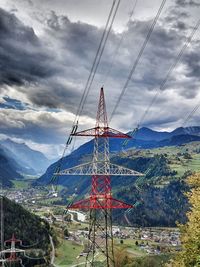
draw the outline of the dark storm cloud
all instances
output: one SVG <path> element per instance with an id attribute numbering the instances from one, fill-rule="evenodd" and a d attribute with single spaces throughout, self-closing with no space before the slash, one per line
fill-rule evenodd
<path id="1" fill-rule="evenodd" d="M 32 28 L 26 26 L 20 21 L 19 21 L 15 15 L 7 12 L 0 8 L 0 84 L 12 85 L 16 85 L 20 86 L 28 82 L 34 82 L 41 78 L 45 78 L 53 75 L 56 71 L 52 63 L 53 58 L 45 52 L 45 49 L 38 38 L 35 34 Z"/>
<path id="2" fill-rule="evenodd" d="M 158 116 L 152 119 L 147 119 L 146 123 L 145 121 L 145 126 L 148 127 L 156 127 L 158 125 L 161 127 L 165 127 L 165 125 L 167 125 L 171 123 L 175 123 L 177 121 L 177 117 L 174 113 L 174 115 L 169 115 L 164 117 Z"/>
<path id="3" fill-rule="evenodd" d="M 48 27 L 52 29 L 57 31 L 62 29 L 63 27 L 63 25 L 69 25 L 67 24 L 71 22 L 69 21 L 68 17 L 64 16 L 56 16 L 58 15 L 54 12 L 56 11 L 51 11 L 49 16 L 48 17 L 47 19 L 46 17 L 46 23 Z"/>
<path id="4" fill-rule="evenodd" d="M 6 134 L 13 137 L 21 138 L 29 140 L 33 140 L 34 142 L 47 144 L 47 143 L 51 144 L 56 142 L 59 143 L 63 143 L 65 140 L 65 135 L 63 135 L 64 131 L 66 132 L 67 127 L 63 123 L 69 123 L 67 116 L 67 114 L 58 113 L 42 111 L 38 112 L 36 111 L 24 110 L 18 111 L 20 110 L 8 109 L 2 109 L 0 115 L 0 130 L 1 134 Z M 57 137 L 55 141 L 55 136 Z"/>
<path id="5" fill-rule="evenodd" d="M 193 7 L 188 5 L 190 4 L 185 5 L 187 4 L 185 3 L 184 6 L 182 2 L 185 2 L 181 0 L 179 4 L 179 1 L 174 2 L 172 6 L 169 7 L 166 15 L 163 20 L 172 28 L 175 30 L 180 31 L 178 30 L 187 32 L 188 28 L 190 28 L 188 22 L 190 19 L 191 15 L 188 9 Z"/>
<path id="6" fill-rule="evenodd" d="M 38 37 L 33 30 L 20 22 L 16 16 L 0 10 L 0 34 L 2 41 L 0 41 L 0 84 L 19 85 L 11 89 L 18 91 L 37 109 L 29 112 L 22 109 L 20 114 L 12 110 L 2 110 L 0 116 L 0 132 L 14 136 L 32 140 L 39 143 L 45 143 L 64 142 L 63 130 L 69 127 L 72 118 L 66 118 L 58 111 L 56 116 L 51 110 L 63 109 L 70 113 L 65 116 L 71 116 L 71 112 L 76 113 L 81 96 L 102 34 L 103 29 L 80 22 L 71 22 L 67 16 L 59 16 L 54 12 L 44 16 L 44 26 L 43 33 Z M 122 119 L 118 119 L 119 127 L 124 124 L 127 131 L 132 127 L 124 118 L 124 114 L 133 112 L 133 105 L 137 112 L 137 118 L 141 117 L 143 109 L 147 107 L 153 96 L 153 90 L 157 89 L 169 70 L 181 48 L 189 31 L 184 20 L 188 14 L 181 8 L 181 19 L 172 18 L 164 18 L 158 22 L 149 41 L 126 93 L 117 111 Z M 152 21 L 147 19 L 143 21 L 137 20 L 130 22 L 125 31 L 121 33 L 111 32 L 90 93 L 83 111 L 84 115 L 94 118 L 97 106 L 97 100 L 99 84 L 103 82 L 109 68 L 122 34 L 125 34 L 118 55 L 114 59 L 114 63 L 106 84 L 105 92 L 109 109 L 111 109 L 121 90 L 145 38 Z M 146 125 L 151 126 L 173 124 L 181 114 L 176 112 L 178 100 L 176 100 L 177 95 L 188 99 L 197 95 L 198 83 L 191 80 L 186 82 L 179 79 L 179 73 L 174 72 L 170 77 L 165 89 L 172 89 L 176 92 L 172 95 L 173 100 L 167 101 L 159 96 L 155 105 L 157 109 L 152 109 L 156 114 L 147 118 Z M 198 66 L 191 49 L 181 60 L 181 64 L 185 67 L 187 76 L 191 78 L 198 75 Z M 160 116 L 156 115 L 166 107 L 165 113 Z M 8 106 L 12 100 L 5 99 Z M 37 111 L 46 111 L 48 107 L 48 112 L 37 113 Z M 48 42 L 48 49 L 43 45 Z M 84 117 L 84 124 L 88 123 Z M 196 58 L 199 62 L 198 54 Z"/>
<path id="7" fill-rule="evenodd" d="M 36 83 L 29 91 L 26 87 L 21 89 L 32 103 L 39 106 L 45 106 L 51 108 L 63 108 L 76 113 L 78 103 L 93 61 L 102 33 L 102 29 L 80 22 L 72 22 L 65 16 L 58 16 L 53 10 L 46 19 L 45 17 L 46 31 L 46 39 L 49 40 L 49 46 L 54 45 L 55 51 L 44 51 L 44 47 L 41 41 L 36 35 L 32 29 L 24 25 L 13 15 L 0 10 L 3 15 L 1 15 L 0 34 L 4 34 L 4 40 L 1 44 L 0 62 L 2 66 L 0 83 L 13 84 L 14 83 L 20 85 L 27 81 Z M 166 29 L 163 25 L 157 24 L 142 58 L 136 72 L 139 73 L 139 77 L 134 78 L 135 82 L 148 89 L 152 90 L 159 85 L 173 60 L 176 53 L 184 38 L 185 26 L 183 22 L 177 22 L 177 29 Z M 118 82 L 118 86 L 122 86 L 125 80 L 146 35 L 151 21 L 138 21 L 136 20 L 128 25 L 119 54 L 115 59 L 110 78 Z M 97 77 L 102 78 L 108 69 L 116 47 L 121 38 L 120 34 L 111 32 L 98 71 Z M 89 106 L 87 114 L 91 115 L 95 106 L 93 95 L 90 95 L 91 99 L 88 103 Z M 70 81 L 67 85 L 64 81 Z"/>
<path id="8" fill-rule="evenodd" d="M 186 11 L 182 11 L 179 7 L 178 9 L 176 5 L 175 7 L 171 8 L 170 7 L 170 12 L 168 14 L 165 18 L 165 21 L 170 22 L 174 22 L 181 19 L 184 20 L 182 19 L 187 19 L 189 16 L 187 12 Z"/>
<path id="9" fill-rule="evenodd" d="M 193 51 L 188 54 L 187 53 L 184 57 L 184 63 L 185 63 L 187 67 L 187 71 L 186 76 L 189 77 L 198 78 L 199 80 L 200 74 L 200 57 L 199 50 L 195 50 L 197 51 Z M 200 44 L 199 47 L 200 49 Z"/>
<path id="10" fill-rule="evenodd" d="M 176 4 L 181 7 L 188 7 L 188 6 L 192 7 L 196 7 L 200 6 L 200 3 L 198 3 L 198 0 L 197 1 L 191 0 L 176 0 Z"/>
<path id="11" fill-rule="evenodd" d="M 136 72 L 140 74 L 139 78 L 132 76 L 132 82 L 138 84 L 141 88 L 145 88 L 149 90 L 153 90 L 159 87 L 166 76 L 170 68 L 178 54 L 185 38 L 184 35 L 184 31 L 179 30 L 179 32 L 172 27 L 164 27 L 169 25 L 165 22 L 164 24 L 157 24 L 146 48 L 136 70 Z M 140 40 L 144 40 L 146 35 L 145 30 L 150 22 L 149 21 L 146 23 L 139 20 L 135 25 L 134 30 L 129 29 L 128 34 L 132 32 L 138 36 L 140 36 Z M 169 77 L 169 83 L 174 77 Z M 133 28 L 133 24 L 131 28 Z"/>
<path id="12" fill-rule="evenodd" d="M 28 97 L 31 102 L 38 106 L 47 107 L 52 109 L 61 108 L 68 110 L 69 110 L 75 113 L 77 110 L 77 100 L 80 99 L 81 95 L 78 91 L 76 87 L 65 85 L 57 84 L 53 81 L 50 86 L 48 84 L 44 84 L 43 83 L 42 88 L 34 88 L 28 92 Z"/>
<path id="13" fill-rule="evenodd" d="M 132 78 L 132 82 L 139 86 L 143 90 L 153 90 L 159 87 L 177 56 L 186 39 L 190 30 L 185 21 L 180 19 L 186 19 L 188 15 L 184 8 L 179 13 L 177 8 L 175 13 L 180 15 L 178 21 L 174 13 L 173 23 L 170 25 L 167 17 L 163 18 L 162 23 L 157 24 L 147 46 L 138 66 L 135 74 Z M 60 47 L 65 51 L 64 55 L 64 59 L 69 65 L 72 71 L 69 76 L 76 82 L 81 83 L 87 79 L 87 70 L 89 71 L 102 33 L 102 29 L 80 22 L 71 22 L 66 16 L 58 16 L 52 11 L 46 22 L 48 29 L 47 31 L 49 35 L 54 36 Z M 119 55 L 115 56 L 115 61 L 109 78 L 114 81 L 114 84 L 109 84 L 109 90 L 112 90 L 113 100 L 115 99 L 115 91 L 123 86 L 124 82 L 128 75 L 130 69 L 146 36 L 151 20 L 142 21 L 136 20 L 130 22 L 124 35 L 124 40 L 120 48 Z M 121 34 L 111 32 L 99 67 L 97 76 L 99 80 L 103 80 L 111 61 L 116 47 L 121 39 Z M 180 95 L 186 98 L 194 97 L 197 93 L 197 84 L 194 84 L 195 89 L 192 94 L 188 94 L 188 88 L 184 87 L 184 84 L 176 80 L 175 73 L 172 73 L 164 89 L 172 87 L 174 89 L 173 83 L 177 84 L 176 89 Z M 87 105 L 86 115 L 92 116 L 95 106 L 96 96 L 90 93 Z M 59 103 L 58 98 L 52 95 L 52 102 L 55 97 L 55 106 Z M 184 63 L 189 70 L 190 68 L 189 59 Z M 74 103 L 78 103 L 76 96 L 72 97 Z M 67 107 L 74 111 L 74 104 Z M 83 71 L 73 72 L 77 68 Z M 117 88 L 114 92 L 111 88 Z"/>
<path id="14" fill-rule="evenodd" d="M 73 66 L 76 61 L 78 67 L 83 66 L 87 68 L 90 68 L 99 44 L 102 33 L 102 29 L 95 26 L 80 22 L 72 22 L 65 16 L 58 16 L 53 10 L 46 19 L 46 24 L 48 28 L 48 32 L 50 36 L 54 36 L 55 39 L 59 42 L 60 48 L 67 52 L 65 56 L 69 65 L 70 62 Z M 111 32 L 109 39 L 114 37 L 114 34 Z"/>

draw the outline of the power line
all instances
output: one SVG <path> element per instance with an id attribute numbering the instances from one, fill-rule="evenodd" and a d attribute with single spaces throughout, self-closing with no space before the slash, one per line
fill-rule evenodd
<path id="1" fill-rule="evenodd" d="M 175 59 L 174 63 L 171 65 L 167 73 L 160 86 L 158 87 L 154 96 L 146 110 L 145 110 L 138 123 L 136 128 L 132 131 L 130 135 L 138 134 L 136 133 L 143 123 L 145 118 L 149 112 L 153 105 L 156 101 L 159 95 L 163 90 L 173 70 L 175 69 L 181 58 L 188 46 L 191 42 L 194 36 L 200 25 L 200 20 L 198 20 L 190 35 L 189 35 L 180 51 Z M 191 112 L 186 118 L 184 122 L 182 127 L 184 127 L 184 126 L 187 122 L 193 115 L 198 109 L 200 106 L 200 102 L 198 102 L 198 103 Z M 128 142 L 129 141 L 127 141 L 123 143 L 123 146 L 126 146 Z"/>
<path id="2" fill-rule="evenodd" d="M 191 42 L 194 35 L 198 29 L 200 25 L 200 20 L 198 20 L 190 35 L 188 37 L 182 48 L 178 54 L 174 62 L 169 69 L 159 88 L 158 87 L 157 91 L 154 96 L 152 100 L 147 108 L 141 118 L 139 124 L 140 125 L 142 124 L 146 116 L 153 105 L 157 99 L 159 94 L 161 93 L 165 86 L 168 80 L 171 75 L 172 71 L 175 69 L 181 58 L 183 54 L 187 48 L 188 46 Z M 190 113 L 195 113 L 198 108 L 194 108 L 194 110 Z M 186 120 L 188 120 L 191 115 L 190 114 Z M 200 103 L 198 104 L 199 106 L 200 104 Z"/>
<path id="3" fill-rule="evenodd" d="M 166 2 L 166 0 L 163 0 L 156 15 L 144 41 L 137 57 L 134 63 L 126 81 L 122 90 L 119 97 L 118 98 L 113 110 L 111 114 L 110 121 L 111 121 L 122 98 L 126 90 L 130 80 L 131 80 L 132 76 L 135 71 L 146 46 L 154 29 L 154 28 L 161 13 Z"/>
<path id="4" fill-rule="evenodd" d="M 177 56 L 174 62 L 171 66 L 161 84 L 153 98 L 150 104 L 145 111 L 135 131 L 131 132 L 136 135 L 139 128 L 143 122 L 150 109 L 155 102 L 160 92 L 162 92 L 162 89 L 164 89 L 165 85 L 169 78 L 172 72 L 176 67 L 186 49 L 191 42 L 194 35 L 198 29 L 200 25 L 200 20 L 198 20 L 194 28 L 188 38 L 187 38 L 185 43 L 180 51 Z M 198 109 L 200 106 L 200 102 L 197 103 L 197 104 L 186 118 L 183 123 L 183 128 L 186 123 L 187 123 L 187 121 L 191 119 L 191 118 Z M 140 182 L 141 178 L 137 179 L 137 180 L 135 185 L 139 191 L 140 192 L 142 192 L 142 189 L 138 186 Z M 130 222 L 127 217 L 127 215 L 125 212 L 124 216 L 128 224 L 130 225 Z M 150 173 L 151 169 L 150 167 L 146 170 L 145 174 L 147 175 Z M 124 142 L 122 148 L 128 144 Z"/>
<path id="5" fill-rule="evenodd" d="M 69 135 L 64 149 L 61 157 L 55 169 L 55 173 L 59 172 L 63 161 L 64 155 L 65 157 L 66 152 L 72 141 L 72 137 L 71 134 L 76 132 L 76 131 L 78 127 L 78 120 L 82 112 L 85 103 L 87 98 L 98 67 L 105 47 L 106 43 L 112 27 L 115 18 L 120 4 L 121 0 L 114 0 L 111 7 L 106 23 L 100 42 L 93 62 L 92 67 L 85 86 L 80 102 L 78 108 L 74 121 L 72 125 L 72 129 L 70 135 Z M 57 181 L 57 177 L 54 174 L 51 179 L 49 184 L 53 182 Z"/>
<path id="6" fill-rule="evenodd" d="M 199 108 L 200 107 L 200 103 L 199 100 L 197 104 L 193 109 L 188 115 L 185 119 L 183 123 L 182 122 L 182 127 L 184 127 L 187 123 L 189 121 Z"/>
<path id="7" fill-rule="evenodd" d="M 105 40 L 108 26 L 115 6 L 117 0 L 114 0 L 109 13 L 104 30 L 98 47 L 95 57 L 93 62 L 92 67 L 85 86 L 84 91 L 81 98 L 78 108 L 75 118 L 74 123 L 76 122 L 78 116 L 80 115 L 83 104 L 83 102 L 87 96 L 87 93 L 91 78 L 94 71 L 96 65 L 98 61 L 96 60 L 100 60 L 101 57 L 100 54 L 102 50 L 102 45 L 104 40 Z M 119 3 L 120 0 L 118 0 Z"/>
<path id="8" fill-rule="evenodd" d="M 103 84 L 105 85 L 107 81 L 108 76 L 109 76 L 111 71 L 114 64 L 114 62 L 121 46 L 124 40 L 125 34 L 127 32 L 123 31 L 123 34 L 122 32 L 121 37 L 117 46 L 114 53 L 113 52 L 113 57 L 110 65 L 105 76 Z M 129 18 L 127 24 L 128 26 L 134 14 L 135 10 L 138 0 L 134 0 L 134 4 L 130 12 Z"/>
<path id="9" fill-rule="evenodd" d="M 80 111 L 78 115 L 78 119 L 79 118 L 83 110 L 84 106 L 85 103 L 87 98 L 93 82 L 95 75 L 101 59 L 103 52 L 105 48 L 106 43 L 109 36 L 110 32 L 112 28 L 113 23 L 117 13 L 121 0 L 118 0 L 117 5 L 116 3 L 116 7 L 114 11 L 113 17 L 112 17 L 110 25 L 108 31 L 106 32 L 106 36 L 104 40 L 102 48 L 100 52 L 100 54 L 98 60 L 94 69 L 94 72 L 92 73 L 92 77 L 89 83 L 88 87 L 86 91 L 85 97 L 83 101 L 82 106 L 80 109 Z"/>

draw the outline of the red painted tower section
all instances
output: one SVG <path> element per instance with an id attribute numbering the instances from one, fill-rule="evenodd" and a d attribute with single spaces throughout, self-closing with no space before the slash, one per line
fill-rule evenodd
<path id="1" fill-rule="evenodd" d="M 5 260 L 8 262 L 12 262 L 21 261 L 21 259 L 17 257 L 17 252 L 21 252 L 21 250 L 17 249 L 16 250 L 16 245 L 18 242 L 21 246 L 22 242 L 22 241 L 18 239 L 17 240 L 14 234 L 13 234 L 11 239 L 7 240 L 3 243 L 5 243 L 6 246 L 6 244 L 10 244 L 10 248 L 9 250 L 5 250 L 4 253 L 8 253 L 11 255 Z"/>

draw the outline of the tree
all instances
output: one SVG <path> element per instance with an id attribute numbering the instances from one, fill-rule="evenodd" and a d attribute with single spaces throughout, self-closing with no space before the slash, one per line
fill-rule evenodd
<path id="1" fill-rule="evenodd" d="M 64 235 L 65 237 L 69 237 L 70 236 L 69 232 L 67 228 L 65 228 L 64 231 Z"/>
<path id="2" fill-rule="evenodd" d="M 115 249 L 115 254 L 114 252 L 115 260 L 115 267 L 121 267 L 125 266 L 130 262 L 131 262 L 125 249 L 123 248 L 119 249 Z"/>
<path id="3" fill-rule="evenodd" d="M 192 159 L 192 158 L 191 154 L 190 154 L 186 152 L 186 153 L 183 154 L 183 158 L 186 159 Z"/>
<path id="4" fill-rule="evenodd" d="M 172 266 L 175 267 L 195 267 L 200 266 L 200 173 L 196 173 L 191 176 L 187 179 L 188 184 L 192 187 L 190 191 L 187 195 L 191 208 L 189 212 L 187 214 L 188 221 L 185 225 L 181 225 L 180 227 L 181 235 L 182 251 L 179 253 Z"/>

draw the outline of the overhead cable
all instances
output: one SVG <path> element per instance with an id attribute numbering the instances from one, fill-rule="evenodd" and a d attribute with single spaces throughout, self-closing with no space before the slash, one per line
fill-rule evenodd
<path id="1" fill-rule="evenodd" d="M 102 43 L 103 43 L 101 48 L 100 51 L 100 55 L 99 53 L 98 58 L 95 66 L 93 71 L 91 75 L 91 78 L 87 85 L 88 85 L 84 92 L 85 93 L 83 99 L 82 98 L 82 103 L 79 104 L 81 104 L 77 116 L 79 118 L 83 110 L 84 106 L 85 103 L 87 98 L 93 82 L 98 67 L 103 53 L 111 30 L 112 28 L 113 23 L 117 13 L 121 0 L 118 0 L 112 17 L 111 20 L 110 27 L 109 25 L 108 31 L 106 31 L 105 39 L 104 39 Z"/>
<path id="2" fill-rule="evenodd" d="M 125 29 L 121 35 L 121 37 L 117 46 L 113 54 L 112 60 L 110 65 L 106 73 L 104 80 L 102 84 L 104 84 L 105 85 L 110 74 L 114 64 L 116 58 L 119 52 L 121 46 L 124 40 L 125 34 L 126 32 Z M 135 10 L 138 0 L 134 0 L 134 4 L 131 10 L 127 24 L 128 25 L 130 24 L 130 20 L 131 21 L 134 14 Z"/>
<path id="3" fill-rule="evenodd" d="M 113 24 L 116 15 L 120 4 L 121 0 L 114 0 L 111 7 L 106 23 L 97 51 L 87 80 L 82 96 L 80 102 L 78 106 L 77 113 L 76 113 L 74 121 L 72 125 L 72 129 L 70 135 L 69 135 L 63 151 L 62 155 L 57 164 L 55 169 L 55 173 L 59 172 L 62 165 L 63 159 L 69 146 L 70 146 L 72 141 L 72 137 L 71 134 L 73 134 L 77 131 L 78 125 L 78 120 L 81 114 L 88 95 L 97 70 L 99 64 L 106 44 L 107 40 Z M 57 178 L 54 174 L 49 182 L 51 183 L 57 181 L 58 177 Z"/>
<path id="4" fill-rule="evenodd" d="M 155 17 L 153 21 L 145 39 L 140 50 L 134 63 L 131 69 L 127 79 L 119 96 L 112 112 L 110 117 L 110 121 L 111 121 L 116 111 L 123 96 L 124 95 L 130 81 L 136 69 L 139 62 L 146 47 L 153 31 L 156 24 L 163 9 L 166 2 L 166 0 L 163 0 Z"/>
<path id="5" fill-rule="evenodd" d="M 142 125 L 144 120 L 146 116 L 157 99 L 158 95 L 162 92 L 167 82 L 171 75 L 171 74 L 176 67 L 185 51 L 191 42 L 193 38 L 193 37 L 198 29 L 200 25 L 200 20 L 198 20 L 190 35 L 189 35 L 180 51 L 175 59 L 174 63 L 172 64 L 167 73 L 167 74 L 163 80 L 161 84 L 157 90 L 152 100 L 142 116 L 140 120 L 139 125 Z M 192 113 L 196 112 L 196 110 L 195 108 L 193 112 L 192 110 Z M 188 117 L 187 121 L 189 119 Z"/>

